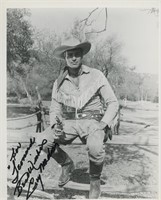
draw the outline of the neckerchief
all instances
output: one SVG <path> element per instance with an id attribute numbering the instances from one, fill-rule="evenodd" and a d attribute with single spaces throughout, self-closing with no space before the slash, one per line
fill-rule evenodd
<path id="1" fill-rule="evenodd" d="M 67 65 L 60 73 L 60 74 L 57 80 L 57 89 L 58 91 L 63 82 L 68 73 Z"/>

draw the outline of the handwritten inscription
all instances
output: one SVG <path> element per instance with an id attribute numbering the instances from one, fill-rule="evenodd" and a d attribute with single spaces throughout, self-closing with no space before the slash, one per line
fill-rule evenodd
<path id="1" fill-rule="evenodd" d="M 14 177 L 12 181 L 12 183 L 16 185 L 14 191 L 14 195 L 17 195 L 18 197 L 22 194 L 23 190 L 23 189 L 27 184 L 27 189 L 26 200 L 29 199 L 34 192 L 37 188 L 40 183 L 40 185 L 41 187 L 44 192 L 44 187 L 42 179 L 41 174 L 45 168 L 56 148 L 57 143 L 53 143 L 53 147 L 49 149 L 48 147 L 47 152 L 47 157 L 45 158 L 38 164 L 37 163 L 39 159 L 39 157 L 44 147 L 48 140 L 44 139 L 41 144 L 38 145 L 38 149 L 36 149 L 36 153 L 34 156 L 32 153 L 33 159 L 33 161 L 32 161 L 28 158 L 27 160 L 27 156 L 28 156 L 32 146 L 33 146 L 35 142 L 35 138 L 31 138 L 30 141 L 29 145 L 26 149 L 22 157 L 18 163 L 17 162 L 16 157 L 18 154 L 21 148 L 21 143 L 18 143 L 18 145 L 16 148 L 12 148 L 12 152 L 10 160 L 11 164 L 12 162 L 13 171 L 12 169 L 12 174 Z M 23 174 L 21 176 L 19 172 L 26 163 L 28 163 L 29 166 Z M 31 174 L 33 171 L 34 170 L 39 171 L 39 173 L 36 178 L 31 176 Z M 9 164 L 8 169 L 10 169 L 10 165 Z M 37 164 L 39 166 L 34 166 Z"/>

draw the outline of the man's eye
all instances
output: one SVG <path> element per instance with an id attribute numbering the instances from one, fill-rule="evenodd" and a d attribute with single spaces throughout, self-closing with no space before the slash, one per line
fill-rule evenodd
<path id="1" fill-rule="evenodd" d="M 79 53 L 78 51 L 75 55 L 75 57 L 80 57 L 81 55 L 80 51 Z"/>
<path id="2" fill-rule="evenodd" d="M 73 54 L 68 54 L 67 56 L 70 58 L 74 57 L 73 56 Z"/>
<path id="3" fill-rule="evenodd" d="M 67 56 L 69 58 L 77 57 L 81 57 L 81 52 L 77 52 L 75 53 L 68 53 Z"/>

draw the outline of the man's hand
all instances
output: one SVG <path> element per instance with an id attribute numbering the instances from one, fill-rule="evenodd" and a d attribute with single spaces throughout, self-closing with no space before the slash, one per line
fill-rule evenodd
<path id="1" fill-rule="evenodd" d="M 57 123 L 53 126 L 54 134 L 55 138 L 58 138 L 64 135 L 63 126 L 63 124 L 58 117 L 56 117 Z"/>
<path id="2" fill-rule="evenodd" d="M 53 131 L 54 129 L 54 134 L 57 138 L 63 135 L 64 132 L 62 128 L 57 124 L 55 124 L 54 128 Z"/>
<path id="3" fill-rule="evenodd" d="M 108 139 L 108 137 L 111 141 L 112 139 L 112 133 L 111 128 L 109 128 L 107 124 L 105 122 L 101 121 L 100 120 L 99 124 L 101 128 L 101 129 L 105 131 L 105 136 L 104 141 L 105 143 Z"/>
<path id="4" fill-rule="evenodd" d="M 105 122 L 101 121 L 100 120 L 99 125 L 101 128 L 102 129 L 104 129 L 107 125 Z"/>

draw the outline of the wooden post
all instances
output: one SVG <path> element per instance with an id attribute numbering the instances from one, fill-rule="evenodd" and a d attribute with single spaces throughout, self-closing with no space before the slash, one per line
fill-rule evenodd
<path id="1" fill-rule="evenodd" d="M 43 105 L 41 96 L 38 89 L 38 86 L 35 87 L 37 88 L 35 88 L 37 92 L 39 104 L 40 110 L 42 115 L 41 122 L 41 126 L 43 131 L 47 128 L 47 124 L 44 110 L 43 109 Z"/>

